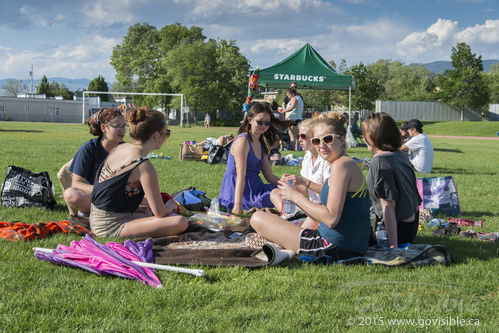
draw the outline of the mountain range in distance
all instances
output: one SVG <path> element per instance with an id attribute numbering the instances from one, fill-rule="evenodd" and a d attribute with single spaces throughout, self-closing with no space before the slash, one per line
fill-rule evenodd
<path id="1" fill-rule="evenodd" d="M 84 89 L 88 89 L 88 86 L 91 80 L 89 79 L 73 79 L 61 77 L 55 77 L 51 78 L 47 78 L 49 83 L 55 81 L 60 85 L 64 84 L 68 89 L 72 91 L 76 91 Z M 425 68 L 437 74 L 443 71 L 453 69 L 450 61 L 436 61 L 434 62 L 422 64 Z M 499 63 L 499 60 L 482 60 L 483 67 L 485 72 L 489 71 L 491 66 Z M 31 79 L 25 79 L 21 81 L 27 86 L 27 93 L 31 93 Z M 8 79 L 0 79 L 0 88 L 6 84 Z M 33 85 L 36 91 L 36 86 L 39 84 L 40 80 L 33 80 Z M 110 90 L 112 87 L 112 83 L 107 82 Z"/>

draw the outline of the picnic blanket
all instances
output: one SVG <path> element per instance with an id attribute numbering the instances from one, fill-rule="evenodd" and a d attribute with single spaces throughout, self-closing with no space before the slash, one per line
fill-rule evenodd
<path id="1" fill-rule="evenodd" d="M 363 263 L 368 264 L 390 266 L 397 266 L 414 267 L 438 264 L 448 265 L 452 263 L 452 257 L 449 250 L 445 247 L 441 245 L 419 244 L 412 244 L 401 248 L 394 248 L 394 249 L 374 247 L 369 247 L 365 256 L 354 257 L 345 260 L 333 261 L 331 257 L 327 256 L 316 257 L 308 256 L 299 256 L 300 259 L 305 262 L 325 264 L 335 264 L 339 263 L 348 264 Z"/>
<path id="2" fill-rule="evenodd" d="M 274 266 L 294 256 L 272 243 L 267 243 L 260 249 L 249 248 L 244 241 L 247 234 L 251 231 L 245 222 L 236 227 L 231 227 L 216 232 L 194 223 L 189 224 L 187 231 L 179 235 L 153 239 L 153 248 L 154 262 L 160 264 L 190 264 L 214 266 L 238 266 L 251 267 Z M 361 263 L 377 265 L 413 267 L 427 265 L 440 264 L 449 265 L 452 261 L 451 255 L 448 249 L 441 245 L 413 244 L 403 248 L 393 249 L 381 249 L 377 247 L 370 247 L 365 256 L 351 258 L 346 260 L 334 261 L 328 256 L 317 257 L 303 256 L 296 256 L 303 262 L 319 264 L 331 264 L 335 263 L 352 264 Z"/>
<path id="3" fill-rule="evenodd" d="M 72 233 L 82 235 L 89 233 L 91 231 L 69 220 L 65 220 L 63 221 L 52 221 L 48 223 L 39 223 L 29 224 L 21 222 L 0 222 L 0 238 L 7 239 L 14 241 L 27 240 L 41 239 L 57 233 Z"/>

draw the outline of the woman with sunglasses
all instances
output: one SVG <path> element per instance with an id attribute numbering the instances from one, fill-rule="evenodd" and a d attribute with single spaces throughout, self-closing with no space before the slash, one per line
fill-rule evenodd
<path id="1" fill-rule="evenodd" d="M 289 175 L 285 174 L 280 179 L 285 182 L 292 180 L 298 191 L 309 197 L 312 202 L 320 203 L 320 194 L 323 185 L 329 177 L 330 172 L 329 163 L 320 156 L 317 150 L 312 144 L 310 135 L 314 123 L 319 117 L 315 117 L 304 120 L 300 123 L 298 129 L 298 139 L 303 150 L 306 152 L 303 160 L 301 166 L 300 176 L 296 175 Z M 271 198 L 276 208 L 280 211 L 282 207 L 282 199 L 279 189 L 274 189 L 271 194 Z"/>
<path id="2" fill-rule="evenodd" d="M 92 201 L 90 219 L 91 230 L 98 236 L 127 238 L 138 237 L 160 237 L 178 234 L 187 228 L 187 221 L 185 217 L 176 214 L 177 208 L 176 202 L 172 199 L 164 203 L 160 191 L 156 170 L 152 164 L 146 157 L 152 150 L 159 149 L 170 134 L 163 113 L 145 108 L 128 110 L 126 117 L 130 125 L 129 135 L 135 142 L 122 144 L 113 150 L 97 171 L 97 177 L 92 194 Z M 143 211 L 138 209 L 145 196 L 151 211 Z"/>
<path id="3" fill-rule="evenodd" d="M 125 119 L 122 115 L 120 110 L 113 108 L 106 108 L 99 111 L 87 119 L 87 123 L 91 134 L 97 137 L 90 140 L 80 147 L 72 161 L 69 169 L 72 173 L 72 178 L 71 187 L 65 190 L 63 196 L 71 215 L 75 216 L 80 212 L 86 216 L 90 213 L 91 197 L 92 192 L 97 170 L 100 165 L 108 155 L 110 151 L 123 141 L 126 131 L 126 124 Z"/>
<path id="4" fill-rule="evenodd" d="M 270 192 L 275 189 L 279 178 L 272 173 L 270 162 L 267 157 L 269 148 L 275 146 L 281 138 L 282 127 L 285 123 L 274 117 L 268 104 L 256 103 L 250 109 L 238 131 L 238 135 L 233 141 L 228 158 L 226 171 L 222 182 L 219 200 L 220 204 L 235 214 L 239 214 L 254 207 L 259 208 L 274 207 L 270 199 Z M 260 177 L 260 170 L 265 178 L 271 184 L 264 184 Z"/>
<path id="5" fill-rule="evenodd" d="M 383 221 L 386 229 L 390 247 L 394 248 L 399 244 L 410 243 L 414 241 L 418 228 L 418 208 L 421 202 L 416 183 L 416 178 L 412 167 L 405 154 L 400 148 L 402 144 L 402 137 L 393 118 L 385 113 L 381 112 L 372 114 L 362 123 L 363 134 L 369 149 L 374 155 L 371 161 L 367 181 L 374 210 L 378 221 Z"/>
<path id="6" fill-rule="evenodd" d="M 299 254 L 317 257 L 326 255 L 335 260 L 345 259 L 356 256 L 364 255 L 367 250 L 370 232 L 369 195 L 363 174 L 355 162 L 346 155 L 344 142 L 346 133 L 344 118 L 339 114 L 335 114 L 326 119 L 317 120 L 314 124 L 311 134 L 311 142 L 318 151 L 322 158 L 328 162 L 330 166 L 331 175 L 322 188 L 320 198 L 322 204 L 314 203 L 296 189 L 281 180 L 278 187 L 283 197 L 294 202 L 314 221 L 316 225 L 301 228 L 273 214 L 262 212 L 257 212 L 251 217 L 250 224 L 265 239 L 276 243 Z"/>

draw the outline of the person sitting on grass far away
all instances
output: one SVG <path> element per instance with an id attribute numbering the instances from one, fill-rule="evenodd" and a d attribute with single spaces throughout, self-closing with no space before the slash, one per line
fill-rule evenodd
<path id="1" fill-rule="evenodd" d="M 317 150 L 312 144 L 310 135 L 314 123 L 316 119 L 310 118 L 301 122 L 298 127 L 299 130 L 298 137 L 302 149 L 306 152 L 303 160 L 301 164 L 301 176 L 284 174 L 281 178 L 282 181 L 292 180 L 295 185 L 297 190 L 304 195 L 309 197 L 312 202 L 320 203 L 320 194 L 324 183 L 326 182 L 329 177 L 329 163 L 320 156 Z M 277 209 L 281 212 L 282 206 L 282 199 L 279 189 L 276 189 L 271 192 L 271 199 Z"/>
<path id="2" fill-rule="evenodd" d="M 412 119 L 404 125 L 404 127 L 410 136 L 410 139 L 401 146 L 401 149 L 408 152 L 409 159 L 415 170 L 422 173 L 431 173 L 434 155 L 433 145 L 425 134 L 423 134 L 423 125 L 418 119 Z"/>
<path id="3" fill-rule="evenodd" d="M 91 228 L 96 235 L 102 237 L 119 237 L 123 238 L 144 237 L 158 237 L 174 235 L 184 231 L 187 227 L 187 221 L 185 217 L 176 214 L 178 207 L 173 199 L 163 202 L 156 171 L 153 165 L 146 157 L 152 150 L 159 149 L 170 134 L 163 113 L 145 108 L 131 109 L 125 114 L 130 125 L 129 135 L 135 142 L 122 144 L 113 150 L 98 170 L 97 177 L 92 194 L 92 202 L 90 218 Z M 138 209 L 142 202 L 148 208 Z"/>
<path id="4" fill-rule="evenodd" d="M 222 182 L 219 199 L 220 204 L 235 214 L 239 214 L 254 207 L 259 208 L 274 207 L 270 199 L 270 192 L 275 189 L 279 178 L 273 174 L 268 157 L 269 149 L 277 144 L 281 138 L 282 129 L 287 123 L 281 121 L 274 117 L 267 103 L 255 103 L 250 109 L 238 131 L 238 136 L 233 140 L 228 158 L 226 170 Z M 265 178 L 270 184 L 264 184 L 260 177 L 261 170 Z"/>
<path id="5" fill-rule="evenodd" d="M 354 160 L 346 156 L 344 140 L 346 135 L 345 120 L 339 113 L 331 118 L 317 120 L 314 124 L 311 134 L 311 142 L 318 151 L 321 157 L 330 164 L 331 175 L 322 188 L 320 197 L 321 204 L 313 202 L 306 196 L 285 181 L 279 181 L 279 189 L 283 198 L 293 201 L 308 217 L 301 227 L 270 213 L 262 212 L 255 212 L 249 221 L 257 233 L 269 241 L 274 242 L 300 255 L 319 256 L 329 255 L 334 261 L 364 255 L 367 250 L 370 234 L 369 196 L 364 176 Z"/>
<path id="6" fill-rule="evenodd" d="M 75 216 L 80 212 L 88 216 L 90 212 L 91 200 L 91 195 L 98 168 L 108 155 L 110 151 L 123 141 L 126 131 L 126 121 L 119 109 L 111 108 L 106 108 L 97 112 L 87 119 L 87 123 L 91 134 L 97 137 L 88 141 L 79 148 L 73 160 L 69 169 L 72 173 L 72 186 L 64 191 L 63 196 L 71 215 Z"/>
<path id="7" fill-rule="evenodd" d="M 362 124 L 363 134 L 369 149 L 374 155 L 371 161 L 367 179 L 371 199 L 377 221 L 384 221 L 389 243 L 391 248 L 396 248 L 398 244 L 413 243 L 418 229 L 420 197 L 416 185 L 416 178 L 411 165 L 403 152 L 399 149 L 402 144 L 402 138 L 394 120 L 385 112 L 371 114 Z"/>

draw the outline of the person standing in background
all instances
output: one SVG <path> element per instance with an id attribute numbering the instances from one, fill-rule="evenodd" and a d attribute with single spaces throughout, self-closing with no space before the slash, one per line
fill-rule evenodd
<path id="1" fill-rule="evenodd" d="M 206 128 L 210 128 L 210 124 L 211 118 L 209 114 L 210 113 L 206 113 L 204 121 L 204 127 Z"/>

